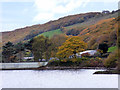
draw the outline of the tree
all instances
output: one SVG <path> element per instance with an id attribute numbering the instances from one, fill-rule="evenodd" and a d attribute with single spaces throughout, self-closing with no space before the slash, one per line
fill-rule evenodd
<path id="1" fill-rule="evenodd" d="M 14 45 L 14 46 L 16 50 L 17 58 L 19 61 L 20 63 L 20 59 L 21 61 L 24 54 L 25 46 L 22 42 L 20 42 Z"/>
<path id="2" fill-rule="evenodd" d="M 26 43 L 24 43 L 25 48 L 30 50 L 32 53 L 32 48 L 33 38 L 31 39 Z"/>
<path id="3" fill-rule="evenodd" d="M 117 36 L 117 40 L 118 52 L 118 61 L 117 70 L 120 71 L 120 26 L 118 24 Z M 118 18 L 119 20 L 120 18 L 120 17 Z M 120 23 L 120 22 L 119 21 L 119 23 Z"/>
<path id="4" fill-rule="evenodd" d="M 69 58 L 69 56 L 74 55 L 74 58 L 76 58 L 76 53 L 83 51 L 87 48 L 87 43 L 86 43 L 83 41 L 82 41 L 80 37 L 76 36 L 72 36 L 72 37 L 67 39 L 65 42 L 64 44 L 63 42 L 63 45 L 59 47 L 58 48 L 57 56 L 60 58 Z"/>
<path id="5" fill-rule="evenodd" d="M 14 58 L 15 50 L 14 46 L 12 42 L 9 42 L 5 44 L 2 49 L 3 49 L 2 54 L 3 63 L 4 62 L 12 62 L 13 61 L 15 57 Z"/>
<path id="6" fill-rule="evenodd" d="M 25 47 L 23 43 L 21 42 L 20 42 L 15 45 L 13 46 L 16 48 L 16 52 L 24 51 Z"/>
<path id="7" fill-rule="evenodd" d="M 48 38 L 41 35 L 42 36 L 35 37 L 34 40 L 33 38 L 32 49 L 34 56 L 35 61 L 39 61 L 40 58 L 40 60 L 44 59 L 48 60 L 50 58 L 52 49 L 52 43 Z"/>
<path id="8" fill-rule="evenodd" d="M 54 50 L 52 50 L 52 56 L 55 57 L 56 57 L 56 54 L 58 49 L 56 49 L 60 46 L 67 40 L 68 36 L 64 35 L 65 34 L 61 34 L 59 35 L 55 35 L 51 38 L 51 42 L 52 40 Z"/>
<path id="9" fill-rule="evenodd" d="M 101 43 L 100 45 L 99 43 L 98 49 L 102 50 L 104 54 L 105 53 L 107 53 L 108 49 L 108 45 L 105 43 Z M 101 54 L 102 54 L 102 53 L 101 53 Z"/>

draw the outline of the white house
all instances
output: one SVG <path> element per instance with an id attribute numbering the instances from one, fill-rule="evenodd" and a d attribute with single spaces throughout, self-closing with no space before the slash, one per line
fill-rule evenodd
<path id="1" fill-rule="evenodd" d="M 97 52 L 97 50 L 89 50 L 81 52 L 80 52 L 75 55 L 79 58 L 80 58 L 85 55 L 92 56 L 94 56 Z M 73 55 L 72 55 L 68 58 L 73 58 L 75 56 Z"/>
<path id="2" fill-rule="evenodd" d="M 34 57 L 24 57 L 22 58 L 26 60 L 30 59 L 34 59 Z"/>
<path id="3" fill-rule="evenodd" d="M 81 52 L 76 54 L 79 55 L 80 55 L 88 53 L 90 57 L 91 56 L 94 56 L 97 52 L 97 50 L 88 50 L 86 51 Z"/>

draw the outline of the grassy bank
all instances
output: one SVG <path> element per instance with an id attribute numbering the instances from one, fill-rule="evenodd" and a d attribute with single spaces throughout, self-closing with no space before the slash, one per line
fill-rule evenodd
<path id="1" fill-rule="evenodd" d="M 56 30 L 45 32 L 39 35 L 43 35 L 43 36 L 51 38 L 52 36 L 57 35 L 62 33 L 63 32 L 59 29 Z"/>
<path id="2" fill-rule="evenodd" d="M 112 52 L 116 50 L 117 48 L 117 46 L 112 46 L 114 47 L 109 47 L 107 52 Z"/>

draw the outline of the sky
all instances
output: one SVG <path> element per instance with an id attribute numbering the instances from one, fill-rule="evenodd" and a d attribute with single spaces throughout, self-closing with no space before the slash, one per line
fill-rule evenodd
<path id="1" fill-rule="evenodd" d="M 102 12 L 103 10 L 107 10 L 111 11 L 119 9 L 118 8 L 118 4 L 119 0 L 0 0 L 0 30 L 1 32 L 6 31 L 11 31 L 16 29 L 21 28 L 28 26 L 39 24 L 43 24 L 47 22 L 52 20 L 56 20 L 60 18 L 65 16 L 77 14 L 89 12 Z"/>

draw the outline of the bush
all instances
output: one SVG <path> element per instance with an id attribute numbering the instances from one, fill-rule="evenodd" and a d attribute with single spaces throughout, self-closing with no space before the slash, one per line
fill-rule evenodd
<path id="1" fill-rule="evenodd" d="M 105 67 L 110 68 L 115 68 L 117 65 L 118 54 L 117 50 L 113 52 L 112 52 L 107 58 L 104 63 Z"/>
<path id="2" fill-rule="evenodd" d="M 86 66 L 89 67 L 99 67 L 103 66 L 103 62 L 101 58 L 97 57 L 95 58 L 91 58 L 87 61 L 86 62 Z"/>
<path id="3" fill-rule="evenodd" d="M 55 59 L 51 60 L 48 62 L 48 66 L 59 66 L 60 61 L 58 60 L 53 60 Z"/>
<path id="4" fill-rule="evenodd" d="M 60 60 L 50 60 L 48 64 L 48 66 L 72 66 L 73 64 L 72 60 L 68 59 L 64 59 Z"/>
<path id="5" fill-rule="evenodd" d="M 48 64 L 48 66 L 81 66 L 81 62 L 82 64 L 83 62 L 88 60 L 88 58 L 84 57 L 80 58 L 76 58 L 68 59 L 54 60 L 50 60 Z"/>
<path id="6" fill-rule="evenodd" d="M 48 64 L 48 66 L 68 66 L 77 67 L 75 66 L 84 67 L 102 67 L 103 66 L 103 62 L 101 58 L 99 57 L 90 58 L 86 57 L 81 57 L 83 58 L 75 58 L 69 59 L 55 60 L 50 60 Z"/>

